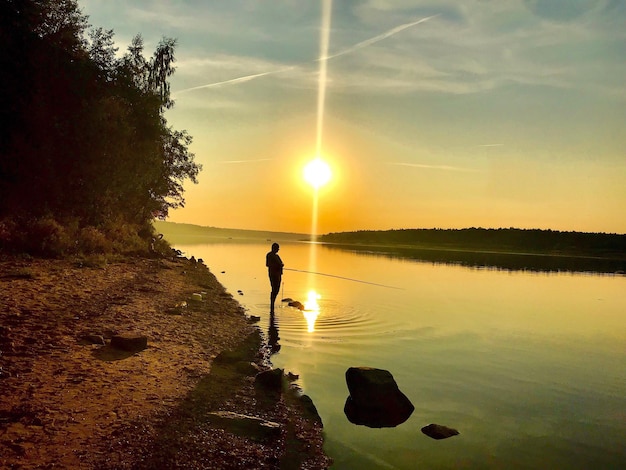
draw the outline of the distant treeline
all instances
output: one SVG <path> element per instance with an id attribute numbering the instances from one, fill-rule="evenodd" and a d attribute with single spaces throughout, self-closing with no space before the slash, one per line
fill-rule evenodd
<path id="1" fill-rule="evenodd" d="M 488 251 L 503 253 L 534 254 L 562 256 L 584 256 L 626 259 L 626 234 L 616 234 L 572 232 L 532 229 L 518 229 L 512 228 L 500 229 L 468 228 L 466 229 L 405 229 L 381 231 L 365 231 L 330 233 L 319 237 L 320 241 L 338 244 L 403 247 L 447 250 Z"/>
<path id="2" fill-rule="evenodd" d="M 141 35 L 134 37 L 124 54 L 117 54 L 112 30 L 90 27 L 76 0 L 0 0 L 0 206 L 0 249 L 16 249 L 55 254 L 78 248 L 104 250 L 111 238 L 126 238 L 130 235 L 149 237 L 153 217 L 166 217 L 169 209 L 184 205 L 182 181 L 195 180 L 200 169 L 188 149 L 192 139 L 186 132 L 171 129 L 163 115 L 172 105 L 169 80 L 174 71 L 175 39 L 163 38 L 150 58 L 145 59 Z"/>

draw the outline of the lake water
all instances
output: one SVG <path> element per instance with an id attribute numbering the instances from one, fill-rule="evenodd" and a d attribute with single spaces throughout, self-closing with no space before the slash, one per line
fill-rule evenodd
<path id="1" fill-rule="evenodd" d="M 280 350 L 271 357 L 273 365 L 299 375 L 298 385 L 313 399 L 324 424 L 327 453 L 334 459 L 336 469 L 494 468 L 501 469 L 590 469 L 626 468 L 626 276 L 561 273 L 544 273 L 473 268 L 389 258 L 379 255 L 356 253 L 317 246 L 315 272 L 352 279 L 285 271 L 280 299 L 287 296 L 304 303 L 311 288 L 319 294 L 317 315 L 282 305 L 276 309 L 274 326 L 278 328 Z M 233 242 L 175 246 L 187 255 L 202 258 L 219 280 L 246 309 L 248 314 L 261 316 L 260 326 L 267 335 L 270 328 L 269 305 L 269 283 L 264 261 L 271 242 L 239 244 Z M 375 429 L 351 424 L 342 412 L 348 392 L 344 377 L 347 367 L 366 366 L 390 370 L 400 389 L 416 407 L 408 421 L 394 428 Z M 310 244 L 281 243 L 280 255 L 288 269 L 310 270 Z M 445 440 L 433 440 L 420 431 L 432 422 L 457 429 L 461 434 Z"/>

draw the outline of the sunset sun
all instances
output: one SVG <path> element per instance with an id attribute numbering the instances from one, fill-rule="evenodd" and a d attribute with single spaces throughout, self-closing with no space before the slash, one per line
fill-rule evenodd
<path id="1" fill-rule="evenodd" d="M 305 166 L 303 171 L 304 179 L 312 186 L 317 189 L 329 182 L 332 176 L 332 173 L 329 165 L 317 156 L 315 159 L 311 161 Z"/>

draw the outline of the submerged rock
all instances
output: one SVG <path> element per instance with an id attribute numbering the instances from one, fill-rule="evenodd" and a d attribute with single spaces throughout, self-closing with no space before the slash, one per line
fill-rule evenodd
<path id="1" fill-rule="evenodd" d="M 364 367 L 351 367 L 346 372 L 346 381 L 350 394 L 345 403 L 344 412 L 349 421 L 354 424 L 377 428 L 398 426 L 407 420 L 414 410 L 414 406 L 406 396 L 399 389 L 391 373 L 387 370 Z"/>
<path id="2" fill-rule="evenodd" d="M 460 434 L 457 430 L 442 425 L 434 424 L 430 424 L 422 428 L 421 431 L 428 436 L 434 439 L 441 440 L 439 439 L 444 439 Z"/>

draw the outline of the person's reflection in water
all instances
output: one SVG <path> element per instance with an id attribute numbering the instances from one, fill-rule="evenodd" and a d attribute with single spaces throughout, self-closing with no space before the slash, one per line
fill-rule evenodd
<path id="1" fill-rule="evenodd" d="M 278 344 L 279 339 L 279 335 L 278 324 L 277 325 L 274 312 L 270 312 L 270 320 L 268 332 L 268 343 L 270 350 L 271 354 L 277 353 L 281 347 L 279 343 Z"/>

